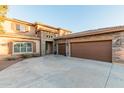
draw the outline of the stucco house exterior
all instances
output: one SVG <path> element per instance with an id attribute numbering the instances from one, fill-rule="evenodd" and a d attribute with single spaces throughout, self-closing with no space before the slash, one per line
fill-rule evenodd
<path id="1" fill-rule="evenodd" d="M 3 58 L 1 57 L 13 56 L 18 55 L 16 56 L 23 54 L 33 54 L 44 55 L 48 54 L 53 53 L 54 50 L 53 49 L 54 46 L 53 39 L 54 38 L 58 36 L 61 36 L 72 33 L 71 32 L 71 31 L 66 30 L 59 28 L 54 27 L 47 25 L 39 23 L 32 23 L 16 19 L 8 18 L 6 18 L 2 25 L 4 29 L 4 33 L 0 33 L 0 57 Z"/>
<path id="2" fill-rule="evenodd" d="M 33 23 L 16 19 L 8 18 L 6 18 L 4 23 L 2 25 L 4 29 L 4 33 L 0 33 L 0 58 L 6 57 L 9 56 L 19 56 L 22 54 L 35 54 L 41 56 L 43 56 L 49 54 L 53 54 L 53 53 L 66 56 L 82 58 L 97 60 L 108 62 L 117 63 L 124 63 L 124 26 L 119 26 L 103 28 L 85 31 L 71 34 L 71 31 L 61 28 L 54 27 L 52 26 L 37 22 Z"/>

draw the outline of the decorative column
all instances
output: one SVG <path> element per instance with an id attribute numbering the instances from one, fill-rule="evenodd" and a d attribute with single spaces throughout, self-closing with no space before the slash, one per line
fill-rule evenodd
<path id="1" fill-rule="evenodd" d="M 56 40 L 56 53 L 58 56 L 58 42 Z"/>
<path id="2" fill-rule="evenodd" d="M 120 33 L 115 33 L 117 34 L 113 35 L 112 46 L 112 62 L 117 63 L 124 63 L 124 32 L 118 32 Z"/>
<path id="3" fill-rule="evenodd" d="M 65 40 L 65 51 L 67 57 L 68 55 L 68 42 L 69 41 Z"/>
<path id="4" fill-rule="evenodd" d="M 66 56 L 70 56 L 70 44 L 69 40 L 66 40 Z"/>
<path id="5" fill-rule="evenodd" d="M 57 45 L 56 40 L 53 40 L 53 54 L 57 54 L 58 48 L 57 50 Z"/>
<path id="6" fill-rule="evenodd" d="M 71 44 L 72 43 L 68 42 L 69 46 L 68 53 L 69 51 L 69 57 L 71 57 Z"/>

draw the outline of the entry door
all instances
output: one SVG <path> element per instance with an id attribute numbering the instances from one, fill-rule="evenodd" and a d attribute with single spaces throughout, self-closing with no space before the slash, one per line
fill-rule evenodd
<path id="1" fill-rule="evenodd" d="M 71 43 L 71 56 L 74 57 L 84 58 L 91 59 L 99 60 L 103 61 L 112 62 L 112 41 L 101 41 L 97 42 L 98 41 L 94 42 L 85 42 L 81 43 L 83 42 L 77 43 Z"/>
<path id="2" fill-rule="evenodd" d="M 53 42 L 46 42 L 46 54 L 52 54 L 53 52 Z"/>

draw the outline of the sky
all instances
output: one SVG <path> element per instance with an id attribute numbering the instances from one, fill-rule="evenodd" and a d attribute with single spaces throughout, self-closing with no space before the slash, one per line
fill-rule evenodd
<path id="1" fill-rule="evenodd" d="M 58 27 L 64 28 L 72 31 L 73 32 L 78 32 L 83 31 L 100 28 L 107 27 L 115 26 L 124 25 L 124 6 L 109 6 L 105 5 L 101 6 L 96 5 L 92 6 L 82 5 L 81 6 L 77 5 L 72 6 L 72 5 L 65 6 L 49 5 L 48 6 L 42 5 L 15 5 L 10 5 L 9 7 L 8 14 L 7 16 L 11 18 L 15 18 L 26 21 L 31 22 L 39 22 L 53 26 Z"/>

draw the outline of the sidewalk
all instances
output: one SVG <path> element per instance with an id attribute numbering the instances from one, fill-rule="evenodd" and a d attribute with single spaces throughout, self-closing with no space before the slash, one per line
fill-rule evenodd
<path id="1" fill-rule="evenodd" d="M 0 71 L 10 66 L 11 65 L 12 65 L 22 60 L 23 59 L 16 59 L 18 60 L 6 61 L 0 60 Z"/>

